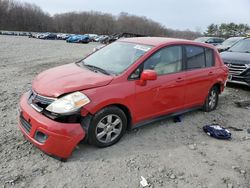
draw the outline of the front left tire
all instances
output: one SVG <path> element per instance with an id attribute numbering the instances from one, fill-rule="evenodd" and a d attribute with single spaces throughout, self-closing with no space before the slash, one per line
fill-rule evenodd
<path id="1" fill-rule="evenodd" d="M 111 106 L 103 109 L 96 113 L 93 118 L 90 125 L 88 135 L 89 133 L 89 143 L 98 147 L 107 147 L 112 145 L 118 142 L 124 134 L 126 130 L 127 124 L 127 118 L 125 113 L 119 108 L 115 106 Z"/>

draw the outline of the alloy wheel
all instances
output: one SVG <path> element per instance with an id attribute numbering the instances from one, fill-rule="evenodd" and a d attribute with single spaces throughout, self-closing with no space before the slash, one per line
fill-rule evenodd
<path id="1" fill-rule="evenodd" d="M 120 117 L 114 114 L 109 114 L 101 119 L 98 123 L 96 127 L 96 133 L 95 131 L 96 137 L 96 138 L 99 142 L 107 144 L 112 142 L 113 141 L 121 134 L 122 130 L 122 121 Z"/>
<path id="2" fill-rule="evenodd" d="M 217 94 L 215 90 L 213 90 L 210 92 L 208 104 L 211 110 L 212 109 L 215 107 L 217 100 Z"/>

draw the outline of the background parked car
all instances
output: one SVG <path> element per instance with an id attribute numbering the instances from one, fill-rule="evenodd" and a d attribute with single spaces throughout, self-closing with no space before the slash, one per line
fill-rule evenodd
<path id="1" fill-rule="evenodd" d="M 19 31 L 18 36 L 28 36 L 28 33 L 26 32 L 20 32 Z"/>
<path id="2" fill-rule="evenodd" d="M 223 43 L 216 46 L 219 52 L 222 52 L 227 50 L 239 41 L 245 38 L 246 37 L 231 37 L 227 39 L 223 42 Z"/>
<path id="3" fill-rule="evenodd" d="M 106 44 L 110 37 L 106 35 L 103 36 L 99 38 L 99 42 L 103 44 Z"/>
<path id="4" fill-rule="evenodd" d="M 8 31 L 2 31 L 2 33 L 1 31 L 2 35 L 14 35 L 14 32 Z"/>
<path id="5" fill-rule="evenodd" d="M 138 37 L 145 37 L 145 35 L 137 34 L 133 33 L 129 33 L 125 32 L 126 33 L 118 33 L 117 35 L 117 33 L 105 38 L 105 39 L 102 40 L 101 43 L 108 44 L 113 42 L 121 38 L 125 38 Z"/>
<path id="6" fill-rule="evenodd" d="M 221 53 L 221 56 L 225 64 L 228 66 L 229 70 L 229 77 L 228 82 L 230 82 L 247 85 L 250 86 L 250 38 L 246 38 L 241 40 L 234 45 L 227 51 Z"/>
<path id="7" fill-rule="evenodd" d="M 57 39 L 60 40 L 64 40 L 68 39 L 71 35 L 70 34 L 60 33 L 62 34 L 57 34 Z"/>
<path id="8" fill-rule="evenodd" d="M 43 39 L 46 40 L 44 39 L 51 40 L 56 40 L 57 39 L 57 35 L 53 33 L 45 33 L 41 35 L 40 34 L 39 39 Z"/>
<path id="9" fill-rule="evenodd" d="M 73 35 L 69 37 L 66 41 L 66 42 L 71 43 L 89 43 L 90 41 L 90 39 L 88 35 Z"/>
<path id="10" fill-rule="evenodd" d="M 96 42 L 100 42 L 104 39 L 109 37 L 106 35 L 100 35 L 94 38 L 95 43 Z"/>
<path id="11" fill-rule="evenodd" d="M 89 36 L 89 39 L 91 42 L 96 41 L 94 39 L 99 36 L 96 34 L 84 34 Z"/>
<path id="12" fill-rule="evenodd" d="M 28 34 L 29 39 L 30 38 L 38 38 L 37 35 L 37 33 L 31 32 Z"/>
<path id="13" fill-rule="evenodd" d="M 197 38 L 193 41 L 200 42 L 211 44 L 215 46 L 221 44 L 223 42 L 224 42 L 225 39 L 217 37 L 201 37 Z"/>
<path id="14" fill-rule="evenodd" d="M 42 33 L 30 32 L 27 36 L 30 38 L 43 39 L 45 39 L 46 36 L 50 34 L 48 33 Z"/>

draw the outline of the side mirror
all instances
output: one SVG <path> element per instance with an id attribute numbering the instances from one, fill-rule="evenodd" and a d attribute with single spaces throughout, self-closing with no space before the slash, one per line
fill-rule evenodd
<path id="1" fill-rule="evenodd" d="M 156 80 L 157 79 L 157 75 L 156 71 L 152 70 L 144 70 L 141 74 L 141 80 L 147 81 L 148 80 Z"/>
<path id="2" fill-rule="evenodd" d="M 139 81 L 139 85 L 143 85 L 142 86 L 146 84 L 146 81 L 151 80 L 155 80 L 157 79 L 157 75 L 156 71 L 152 70 L 144 70 L 141 74 L 140 80 Z"/>

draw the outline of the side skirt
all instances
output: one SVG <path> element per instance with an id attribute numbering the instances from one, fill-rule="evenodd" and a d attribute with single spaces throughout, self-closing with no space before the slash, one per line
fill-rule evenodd
<path id="1" fill-rule="evenodd" d="M 197 110 L 202 109 L 202 106 L 195 106 L 197 107 L 193 107 L 179 112 L 176 112 L 172 113 L 157 117 L 157 118 L 150 119 L 139 123 L 131 126 L 130 130 L 132 130 L 136 128 L 140 128 L 139 127 L 154 123 L 160 121 L 168 119 L 172 117 L 178 116 L 189 112 Z"/>

